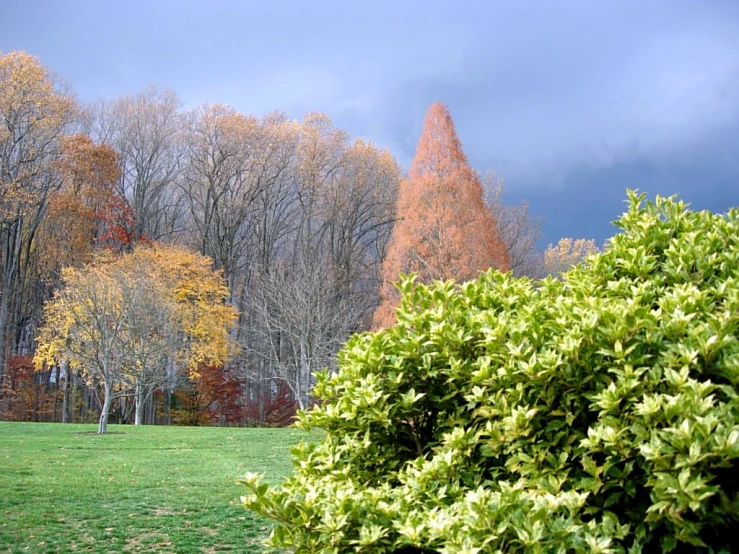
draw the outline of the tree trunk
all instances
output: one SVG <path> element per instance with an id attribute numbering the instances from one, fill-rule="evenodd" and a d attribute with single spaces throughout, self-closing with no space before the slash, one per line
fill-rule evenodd
<path id="1" fill-rule="evenodd" d="M 137 396 L 135 403 L 135 416 L 134 425 L 137 426 L 143 425 L 144 421 L 144 412 L 145 404 L 144 399 Z"/>
<path id="2" fill-rule="evenodd" d="M 133 424 L 136 425 L 144 425 L 144 407 L 146 403 L 137 399 L 136 400 L 136 416 L 134 417 Z"/>
<path id="3" fill-rule="evenodd" d="M 32 421 L 38 422 L 38 411 L 39 405 L 40 387 L 41 375 L 37 373 L 34 376 L 34 397 L 32 417 Z"/>
<path id="4" fill-rule="evenodd" d="M 104 387 L 104 401 L 102 406 L 101 411 L 99 422 L 98 434 L 103 434 L 107 433 L 107 429 L 108 417 L 111 405 L 111 388 L 107 383 Z"/>
<path id="5" fill-rule="evenodd" d="M 145 402 L 145 387 L 142 387 L 140 383 L 136 383 L 135 388 L 134 398 L 135 406 L 135 418 L 134 425 L 139 426 L 143 424 L 143 418 Z"/>
<path id="6" fill-rule="evenodd" d="M 266 416 L 265 411 L 265 393 L 264 391 L 265 387 L 264 385 L 265 381 L 260 379 L 256 385 L 257 391 L 258 413 L 258 426 L 264 426 Z"/>
<path id="7" fill-rule="evenodd" d="M 164 412 L 165 422 L 166 425 L 171 425 L 170 401 L 170 391 L 168 387 L 164 391 L 164 404 L 163 408 Z"/>
<path id="8" fill-rule="evenodd" d="M 71 379 L 70 404 L 70 409 L 68 419 L 68 423 L 74 423 L 75 419 L 76 405 L 77 388 L 76 377 L 76 372 L 69 367 L 68 368 L 69 376 Z"/>
<path id="9" fill-rule="evenodd" d="M 64 384 L 62 406 L 61 423 L 69 423 L 70 380 L 70 370 L 68 362 L 62 362 L 62 368 L 64 372 Z"/>
<path id="10" fill-rule="evenodd" d="M 5 374 L 6 365 L 5 364 L 5 353 L 6 331 L 8 323 L 9 305 L 11 295 L 9 287 L 6 287 L 0 295 L 0 382 L 2 382 Z"/>
<path id="11" fill-rule="evenodd" d="M 18 249 L 18 245 L 21 234 L 21 224 L 16 220 L 5 232 L 4 242 L 2 246 L 5 254 L 3 273 L 3 290 L 0 296 L 0 382 L 4 378 L 6 367 L 7 346 L 9 330 L 9 325 L 11 317 L 11 300 L 14 296 L 15 285 L 20 255 Z"/>
<path id="12" fill-rule="evenodd" d="M 61 366 L 57 363 L 55 366 L 55 385 L 53 405 L 53 411 L 52 422 L 57 422 L 58 404 L 58 393 L 60 389 L 61 371 Z"/>
<path id="13" fill-rule="evenodd" d="M 145 422 L 150 425 L 156 425 L 155 413 L 156 415 L 155 405 L 154 390 L 152 387 L 147 394 L 146 409 L 146 413 Z"/>

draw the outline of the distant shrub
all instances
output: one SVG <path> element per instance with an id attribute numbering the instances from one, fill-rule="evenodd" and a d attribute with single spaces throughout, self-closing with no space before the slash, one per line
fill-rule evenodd
<path id="1" fill-rule="evenodd" d="M 251 474 L 243 482 L 249 490 L 244 505 L 276 521 L 272 544 L 294 547 L 296 553 L 401 552 L 475 553 L 480 552 L 739 552 L 739 339 L 739 209 L 722 216 L 689 211 L 684 203 L 659 197 L 652 203 L 630 192 L 630 207 L 619 223 L 624 232 L 614 237 L 604 252 L 567 272 L 563 279 L 532 282 L 491 271 L 461 286 L 447 283 L 426 287 L 404 279 L 397 325 L 381 332 L 354 336 L 341 353 L 339 375 L 321 375 L 314 392 L 321 405 L 300 414 L 300 427 L 327 431 L 321 442 L 303 444 L 294 451 L 295 476 L 272 489 Z"/>

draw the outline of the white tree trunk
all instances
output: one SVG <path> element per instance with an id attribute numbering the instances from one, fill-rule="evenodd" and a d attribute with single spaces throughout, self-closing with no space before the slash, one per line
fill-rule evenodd
<path id="1" fill-rule="evenodd" d="M 107 383 L 104 387 L 104 401 L 100 416 L 99 423 L 98 434 L 103 434 L 107 433 L 107 427 L 108 417 L 112 401 L 111 394 L 111 387 Z"/>
<path id="2" fill-rule="evenodd" d="M 139 426 L 143 424 L 143 416 L 145 404 L 145 388 L 140 383 L 136 383 L 135 388 L 134 403 L 135 401 L 135 420 L 134 425 Z"/>

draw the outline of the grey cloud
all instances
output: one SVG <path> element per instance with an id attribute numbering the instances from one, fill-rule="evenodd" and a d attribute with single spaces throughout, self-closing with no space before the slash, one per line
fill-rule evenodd
<path id="1" fill-rule="evenodd" d="M 405 166 L 412 158 L 426 109 L 436 99 L 448 104 L 470 161 L 478 170 L 495 170 L 505 178 L 509 199 L 529 198 L 533 210 L 548 218 L 544 230 L 550 242 L 563 235 L 604 238 L 612 232 L 608 222 L 620 214 L 625 187 L 634 186 L 656 192 L 679 192 L 717 210 L 737 203 L 739 141 L 739 2 L 674 0 L 600 2 L 405 0 L 378 0 L 374 2 L 239 0 L 148 2 L 137 0 L 121 3 L 71 0 L 67 2 L 6 0 L 0 28 L 0 50 L 27 49 L 70 81 L 84 100 L 133 92 L 153 83 L 176 90 L 189 107 L 205 102 L 223 102 L 249 114 L 280 110 L 295 118 L 312 109 L 325 112 L 350 133 L 388 147 Z"/>

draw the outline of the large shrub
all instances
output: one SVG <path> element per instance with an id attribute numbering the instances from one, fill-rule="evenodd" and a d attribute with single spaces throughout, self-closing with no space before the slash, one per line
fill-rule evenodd
<path id="1" fill-rule="evenodd" d="M 566 274 L 563 280 L 527 281 L 493 271 L 460 286 L 447 283 L 427 287 L 404 280 L 397 325 L 381 332 L 354 336 L 341 353 L 339 374 L 320 377 L 314 392 L 320 405 L 299 415 L 301 428 L 325 430 L 321 439 L 303 444 L 294 450 L 295 475 L 274 489 L 247 475 L 245 505 L 276 521 L 272 543 L 295 548 L 295 552 L 456 552 L 739 552 L 739 339 L 739 209 L 724 216 L 689 211 L 683 203 L 659 197 L 653 204 L 630 192 L 630 207 L 619 223 L 621 230 L 604 252 Z"/>

